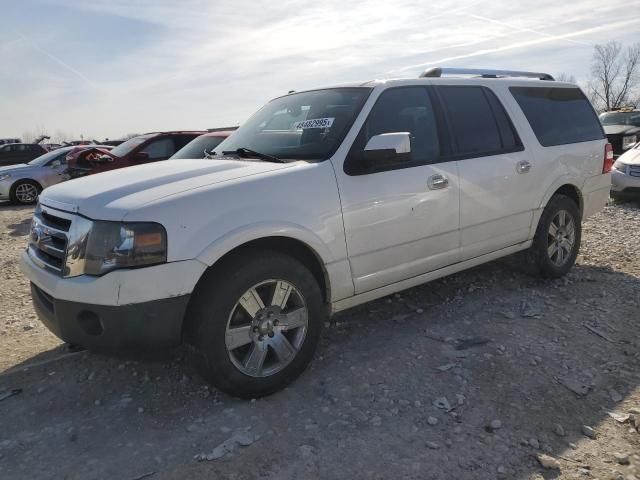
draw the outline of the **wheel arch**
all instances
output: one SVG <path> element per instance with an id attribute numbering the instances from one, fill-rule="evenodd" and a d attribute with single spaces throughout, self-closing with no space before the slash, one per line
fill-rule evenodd
<path id="1" fill-rule="evenodd" d="M 541 205 L 541 209 L 545 207 L 553 196 L 557 194 L 565 195 L 573 200 L 578 207 L 581 217 L 584 210 L 584 200 L 580 188 L 574 183 L 565 181 L 551 187 L 547 192 Z"/>
<path id="2" fill-rule="evenodd" d="M 271 229 L 277 234 L 269 234 L 248 236 L 240 233 L 215 243 L 205 250 L 198 258 L 208 266 L 206 272 L 217 267 L 231 257 L 236 256 L 246 250 L 270 250 L 291 256 L 307 267 L 311 272 L 318 283 L 323 294 L 323 299 L 327 304 L 331 298 L 331 281 L 326 266 L 330 261 L 329 252 L 314 238 L 301 232 L 291 230 L 285 231 L 281 229 Z M 198 282 L 202 279 L 202 275 Z"/>

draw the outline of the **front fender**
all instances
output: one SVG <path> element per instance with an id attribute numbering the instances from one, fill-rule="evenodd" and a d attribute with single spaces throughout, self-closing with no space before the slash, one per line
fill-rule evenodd
<path id="1" fill-rule="evenodd" d="M 198 260 L 210 266 L 217 262 L 224 255 L 234 249 L 253 240 L 269 237 L 286 237 L 300 241 L 313 250 L 323 264 L 327 265 L 335 261 L 329 249 L 315 233 L 299 225 L 291 223 L 259 222 L 246 225 L 231 231 L 213 241 L 197 256 Z"/>

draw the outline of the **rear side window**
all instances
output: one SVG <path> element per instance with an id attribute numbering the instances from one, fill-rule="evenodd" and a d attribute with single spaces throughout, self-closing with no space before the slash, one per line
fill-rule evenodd
<path id="1" fill-rule="evenodd" d="M 603 139 L 604 135 L 601 125 L 591 105 L 579 88 L 525 87 L 510 87 L 511 92 L 525 115 L 541 145 L 547 147 Z"/>
<path id="2" fill-rule="evenodd" d="M 484 156 L 516 151 L 522 149 L 522 145 L 513 126 L 502 105 L 491 90 L 484 87 L 468 86 L 442 86 L 437 89 L 445 109 L 453 137 L 455 156 L 469 157 Z"/>

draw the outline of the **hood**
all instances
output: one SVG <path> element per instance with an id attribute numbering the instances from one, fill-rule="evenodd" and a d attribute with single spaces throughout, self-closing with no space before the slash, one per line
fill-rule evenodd
<path id="1" fill-rule="evenodd" d="M 25 169 L 29 169 L 34 167 L 33 166 L 25 164 L 18 164 L 16 165 L 12 165 L 1 167 L 0 168 L 0 175 L 3 174 L 11 173 L 20 171 L 21 174 Z"/>
<path id="2" fill-rule="evenodd" d="M 604 125 L 603 127 L 605 134 L 609 135 L 632 134 L 640 132 L 640 128 L 635 126 L 629 125 Z"/>
<path id="3" fill-rule="evenodd" d="M 93 219 L 112 220 L 122 220 L 127 213 L 162 198 L 191 190 L 207 187 L 237 179 L 284 169 L 291 168 L 295 163 L 281 164 L 258 161 L 247 161 L 228 159 L 207 160 L 209 159 L 193 160 L 178 159 L 163 161 L 109 171 L 65 182 L 45 189 L 40 196 L 40 202 L 51 207 L 79 213 Z"/>
<path id="4" fill-rule="evenodd" d="M 619 156 L 617 160 L 625 164 L 630 165 L 640 165 L 640 147 L 635 147 L 637 148 L 632 148 L 626 151 L 626 152 Z"/>

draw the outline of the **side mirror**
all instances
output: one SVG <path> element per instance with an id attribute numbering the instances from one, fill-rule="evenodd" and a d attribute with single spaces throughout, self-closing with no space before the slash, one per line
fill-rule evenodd
<path id="1" fill-rule="evenodd" d="M 145 161 L 149 159 L 149 154 L 146 152 L 141 151 L 134 154 L 133 159 L 135 161 Z"/>
<path id="2" fill-rule="evenodd" d="M 60 160 L 54 160 L 50 165 L 51 168 L 56 168 L 60 166 L 62 164 Z"/>
<path id="3" fill-rule="evenodd" d="M 365 147 L 363 154 L 364 159 L 368 161 L 380 162 L 389 161 L 405 161 L 410 160 L 411 147 L 410 132 L 394 132 L 376 135 L 370 138 Z"/>

